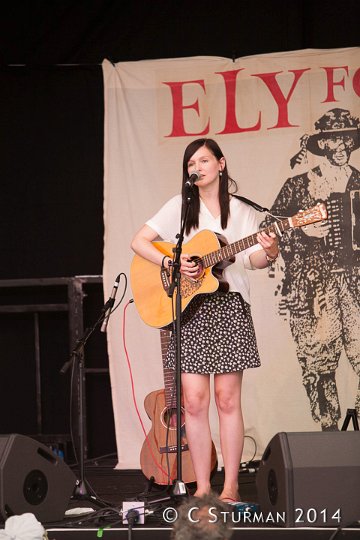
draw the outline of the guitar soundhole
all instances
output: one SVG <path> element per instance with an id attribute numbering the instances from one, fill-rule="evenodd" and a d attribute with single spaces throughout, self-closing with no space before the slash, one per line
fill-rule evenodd
<path id="1" fill-rule="evenodd" d="M 177 409 L 173 408 L 164 408 L 161 415 L 161 421 L 163 425 L 167 430 L 168 426 L 170 430 L 176 430 L 177 422 Z M 182 407 L 181 409 L 181 427 L 184 427 L 185 421 L 184 409 Z"/>

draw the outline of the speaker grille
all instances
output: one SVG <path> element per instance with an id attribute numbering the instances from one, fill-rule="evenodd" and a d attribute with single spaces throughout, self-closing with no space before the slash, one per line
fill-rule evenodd
<path id="1" fill-rule="evenodd" d="M 5 519 L 11 515 L 29 512 L 34 514 L 39 521 L 44 523 L 63 519 L 68 504 L 76 483 L 76 477 L 67 465 L 46 446 L 28 437 L 18 434 L 6 435 L 0 435 L 0 514 Z"/>

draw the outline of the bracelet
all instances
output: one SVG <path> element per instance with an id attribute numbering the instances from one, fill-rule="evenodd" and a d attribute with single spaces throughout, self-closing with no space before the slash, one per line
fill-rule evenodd
<path id="1" fill-rule="evenodd" d="M 266 255 L 266 259 L 269 264 L 271 264 L 276 261 L 279 255 L 279 251 L 275 257 L 270 257 L 267 253 Z"/>
<path id="2" fill-rule="evenodd" d="M 164 270 L 165 267 L 164 262 L 167 257 L 170 260 L 169 265 L 170 267 L 171 265 L 171 260 L 169 256 L 165 255 L 162 260 L 161 265 L 161 266 Z"/>

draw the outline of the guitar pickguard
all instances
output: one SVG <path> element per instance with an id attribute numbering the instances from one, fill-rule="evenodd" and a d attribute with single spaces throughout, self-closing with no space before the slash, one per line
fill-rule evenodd
<path id="1" fill-rule="evenodd" d="M 184 276 L 181 277 L 181 294 L 183 298 L 187 298 L 195 294 L 201 287 L 205 277 L 205 273 L 203 275 L 196 279 L 197 280 L 192 280 Z"/>

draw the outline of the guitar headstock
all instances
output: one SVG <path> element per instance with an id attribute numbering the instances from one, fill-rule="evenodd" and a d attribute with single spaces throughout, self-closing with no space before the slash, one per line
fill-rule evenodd
<path id="1" fill-rule="evenodd" d="M 291 220 L 293 227 L 301 227 L 327 219 L 328 214 L 326 207 L 324 203 L 319 203 L 312 208 L 305 210 L 299 211 L 296 215 L 292 216 Z"/>

